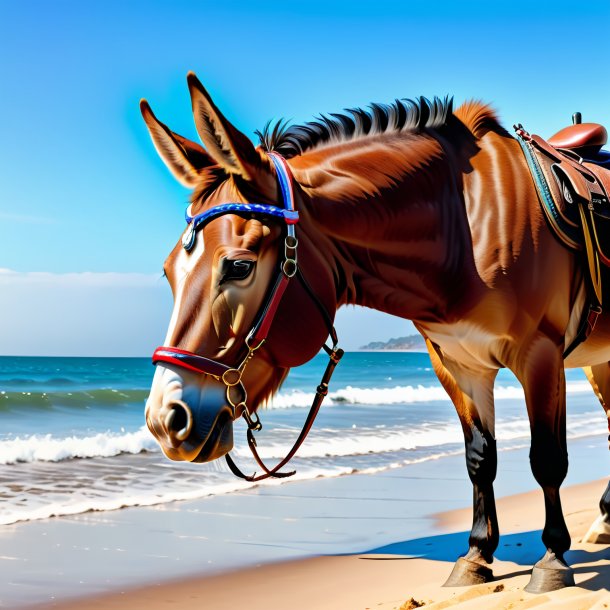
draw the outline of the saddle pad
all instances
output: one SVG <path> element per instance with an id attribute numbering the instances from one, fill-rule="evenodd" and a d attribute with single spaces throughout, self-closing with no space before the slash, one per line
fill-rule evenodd
<path id="1" fill-rule="evenodd" d="M 528 140 L 518 136 L 518 141 L 521 146 L 537 190 L 542 208 L 552 231 L 563 245 L 572 250 L 579 251 L 583 249 L 582 236 L 578 211 L 572 204 L 572 192 L 564 194 L 563 189 L 551 168 L 554 162 L 544 163 Z"/>
<path id="2" fill-rule="evenodd" d="M 593 290 L 596 303 L 601 304 L 604 296 L 609 296 L 610 288 L 608 277 L 610 273 L 610 208 L 607 194 L 610 190 L 610 172 L 598 165 L 586 163 L 577 155 L 569 151 L 558 151 L 538 136 L 529 134 L 519 125 L 517 135 L 536 185 L 542 207 L 552 231 L 565 246 L 574 251 L 583 252 L 590 285 Z"/>

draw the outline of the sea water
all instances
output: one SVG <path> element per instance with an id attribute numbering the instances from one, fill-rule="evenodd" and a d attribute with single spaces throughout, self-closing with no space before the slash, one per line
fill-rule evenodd
<path id="1" fill-rule="evenodd" d="M 0 357 L 0 524 L 132 506 L 158 504 L 238 491 L 252 485 L 233 477 L 222 459 L 210 464 L 175 463 L 166 459 L 144 424 L 144 406 L 154 371 L 148 358 L 68 358 Z M 463 434 L 453 407 L 434 374 L 427 354 L 413 353 L 347 352 L 334 375 L 329 394 L 309 437 L 289 467 L 298 471 L 292 480 L 376 472 L 463 453 Z M 260 413 L 265 428 L 257 436 L 260 456 L 271 466 L 288 452 L 301 428 L 327 359 L 321 354 L 307 364 L 292 371 L 269 407 Z M 521 388 L 510 372 L 500 371 L 495 389 L 498 444 L 501 452 L 529 445 L 529 426 Z M 569 439 L 604 434 L 607 421 L 581 370 L 567 370 Z M 246 473 L 257 470 L 245 443 L 245 424 L 239 421 L 234 427 L 235 447 L 232 456 Z M 273 480 L 262 484 L 281 484 Z"/>

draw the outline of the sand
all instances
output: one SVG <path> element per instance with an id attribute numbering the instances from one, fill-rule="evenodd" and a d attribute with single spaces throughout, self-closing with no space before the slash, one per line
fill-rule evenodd
<path id="1" fill-rule="evenodd" d="M 250 610 L 407 610 L 421 604 L 430 609 L 453 608 L 460 610 L 547 608 L 573 610 L 589 608 L 610 608 L 610 547 L 603 545 L 581 544 L 580 539 L 598 514 L 597 503 L 606 483 L 605 479 L 568 487 L 562 491 L 565 515 L 574 542 L 566 558 L 575 570 L 576 587 L 539 595 L 524 593 L 523 588 L 528 581 L 531 566 L 542 554 L 540 531 L 543 521 L 542 492 L 536 491 L 512 495 L 498 500 L 498 512 L 502 536 L 494 564 L 495 582 L 466 588 L 442 588 L 442 584 L 450 572 L 454 559 L 464 551 L 464 537 L 470 525 L 470 509 L 454 510 L 433 515 L 434 534 L 391 543 L 365 553 L 326 556 L 272 563 L 211 576 L 179 579 L 169 582 L 156 582 L 152 574 L 149 585 L 132 589 L 122 588 L 113 593 L 66 602 L 48 602 L 38 608 L 149 610 L 173 608 L 184 610 L 217 610 L 246 608 Z"/>

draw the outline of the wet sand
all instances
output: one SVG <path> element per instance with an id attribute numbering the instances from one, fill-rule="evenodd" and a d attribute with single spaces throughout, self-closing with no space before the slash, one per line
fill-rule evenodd
<path id="1" fill-rule="evenodd" d="M 487 610 L 491 608 L 556 608 L 577 609 L 610 607 L 610 550 L 607 546 L 580 544 L 579 540 L 597 513 L 593 506 L 605 484 L 602 480 L 565 489 L 563 494 L 568 525 L 573 536 L 573 546 L 567 558 L 575 569 L 576 587 L 541 595 L 528 594 L 522 590 L 528 580 L 530 565 L 539 558 L 540 548 L 538 525 L 542 512 L 539 492 L 532 492 L 501 499 L 498 504 L 504 532 L 494 568 L 497 580 L 492 583 L 464 588 L 444 588 L 440 586 L 451 570 L 453 554 L 462 550 L 463 532 L 442 534 L 388 545 L 363 554 L 322 557 L 277 563 L 212 577 L 187 579 L 73 602 L 46 606 L 68 610 L 82 609 L 151 610 L 174 607 L 186 610 L 248 608 L 252 610 L 288 609 L 305 610 L 409 609 L 417 606 L 411 600 L 433 609 L 452 608 L 459 610 Z M 464 511 L 458 510 L 438 515 L 438 527 L 450 530 L 464 528 L 471 517 Z"/>
<path id="2" fill-rule="evenodd" d="M 544 552 L 539 534 L 544 521 L 541 491 L 519 493 L 536 487 L 527 466 L 527 449 L 501 453 L 498 483 L 498 508 L 502 537 L 493 571 L 504 578 L 492 584 L 464 589 L 441 588 L 456 558 L 466 550 L 471 516 L 469 507 L 471 492 L 461 455 L 377 473 L 256 488 L 235 494 L 144 508 L 134 508 L 5 526 L 0 533 L 0 607 L 21 608 L 38 604 L 38 608 L 217 609 L 246 607 L 253 610 L 402 608 L 412 598 L 430 607 L 485 608 L 530 607 L 548 603 L 554 607 L 593 608 L 601 598 L 610 605 L 610 552 L 607 546 L 580 545 L 579 539 L 597 515 L 597 503 L 606 484 L 604 479 L 563 489 L 565 511 L 574 543 L 567 558 L 575 568 L 577 588 L 535 597 L 523 592 L 532 565 Z M 601 437 L 572 443 L 571 456 L 571 483 L 605 475 L 605 439 Z"/>

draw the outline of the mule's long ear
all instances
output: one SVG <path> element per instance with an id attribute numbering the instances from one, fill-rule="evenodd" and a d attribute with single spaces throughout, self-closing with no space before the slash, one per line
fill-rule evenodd
<path id="1" fill-rule="evenodd" d="M 162 159 L 172 173 L 184 186 L 192 188 L 197 184 L 198 178 L 197 170 L 215 163 L 201 146 L 173 132 L 157 119 L 146 100 L 142 99 L 140 103 L 140 109 L 156 149 Z"/>
<path id="2" fill-rule="evenodd" d="M 225 118 L 212 101 L 208 93 L 193 72 L 188 72 L 187 79 L 190 91 L 195 122 L 198 133 L 207 150 L 217 163 L 223 167 L 228 173 L 237 174 L 248 180 L 254 180 L 260 163 L 260 158 L 251 141 Z"/>

